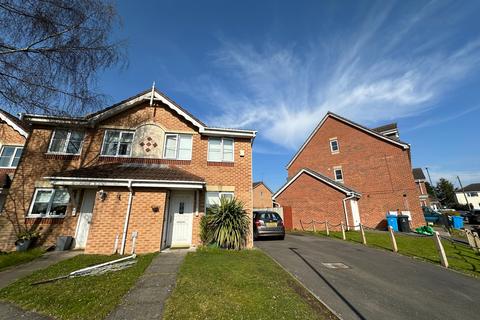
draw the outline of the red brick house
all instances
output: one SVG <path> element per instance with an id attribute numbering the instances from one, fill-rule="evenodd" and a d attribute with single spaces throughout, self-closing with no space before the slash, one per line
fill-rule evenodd
<path id="1" fill-rule="evenodd" d="M 268 186 L 262 181 L 258 181 L 253 183 L 253 207 L 254 209 L 259 208 L 271 208 L 273 207 L 272 196 L 272 192 Z"/>
<path id="2" fill-rule="evenodd" d="M 423 172 L 422 168 L 415 168 L 411 171 L 413 172 L 414 179 L 418 189 L 420 205 L 423 207 L 430 206 L 430 201 L 428 193 L 426 188 L 425 181 L 426 183 L 426 178 Z"/>
<path id="3" fill-rule="evenodd" d="M 74 246 L 90 253 L 110 254 L 114 252 L 127 253 L 131 251 L 134 242 L 138 253 L 158 251 L 167 247 L 186 247 L 199 245 L 199 221 L 208 206 L 219 202 L 221 197 L 235 197 L 243 202 L 248 213 L 252 211 L 252 145 L 256 132 L 248 130 L 215 128 L 207 126 L 158 90 L 148 90 L 98 112 L 82 117 L 60 117 L 25 114 L 22 119 L 31 124 L 32 130 L 10 189 L 10 195 L 5 210 L 15 217 L 20 225 L 40 230 L 44 245 L 53 244 L 59 236 L 72 236 L 75 240 Z M 4 215 L 0 219 L 0 250 L 11 250 L 15 239 L 15 231 Z"/>
<path id="4" fill-rule="evenodd" d="M 361 223 L 369 227 L 382 228 L 386 226 L 385 216 L 388 211 L 403 211 L 411 215 L 413 226 L 421 224 L 421 209 L 419 205 L 419 195 L 413 178 L 410 155 L 410 145 L 399 140 L 396 124 L 370 129 L 333 113 L 328 112 L 287 165 L 288 176 L 287 181 L 273 196 L 274 201 L 280 205 L 292 208 L 293 228 L 301 229 L 300 219 L 304 222 L 328 220 L 332 224 L 343 222 L 353 227 Z"/>
<path id="5" fill-rule="evenodd" d="M 28 126 L 16 117 L 5 111 L 0 109 L 0 212 L 2 212 L 10 184 L 23 151 L 23 147 L 28 136 L 29 131 Z"/>

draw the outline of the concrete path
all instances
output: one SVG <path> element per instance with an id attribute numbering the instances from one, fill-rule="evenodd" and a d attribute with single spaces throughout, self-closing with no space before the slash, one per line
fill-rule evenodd
<path id="1" fill-rule="evenodd" d="M 46 268 L 54 264 L 63 260 L 68 259 L 77 255 L 83 253 L 83 251 L 51 251 L 53 252 L 48 252 L 32 261 L 16 266 L 12 267 L 0 272 L 0 289 L 5 287 L 19 279 L 28 275 L 38 270 Z"/>
<path id="2" fill-rule="evenodd" d="M 262 249 L 302 282 L 309 289 L 344 319 L 476 319 L 480 313 L 480 280 L 428 263 L 385 251 L 366 247 L 362 245 L 333 239 L 299 235 L 287 235 L 284 241 L 256 241 L 255 246 Z M 330 269 L 324 263 L 343 263 L 347 268 Z"/>
<path id="3" fill-rule="evenodd" d="M 172 250 L 172 251 L 160 253 L 152 262 L 145 272 L 130 291 L 124 298 L 122 302 L 107 318 L 112 320 L 135 319 L 161 319 L 165 302 L 175 285 L 177 272 L 188 250 Z"/>
<path id="4" fill-rule="evenodd" d="M 16 266 L 12 267 L 0 272 L 0 289 L 4 288 L 19 279 L 29 275 L 38 270 L 43 269 L 63 260 L 68 259 L 82 253 L 82 251 L 55 251 L 51 252 L 48 252 L 32 261 Z M 26 311 L 8 302 L 0 302 L 0 319 L 14 319 L 37 320 L 45 320 L 50 318 L 36 313 L 34 312 Z"/>

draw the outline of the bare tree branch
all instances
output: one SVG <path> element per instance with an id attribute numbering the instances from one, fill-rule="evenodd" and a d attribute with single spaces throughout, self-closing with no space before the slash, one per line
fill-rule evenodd
<path id="1" fill-rule="evenodd" d="M 94 83 L 99 71 L 111 67 L 124 60 L 123 49 L 121 42 L 110 41 L 112 28 L 120 22 L 112 4 L 107 0 L 0 0 L 0 105 L 17 112 L 24 111 L 31 113 L 62 114 L 80 114 L 97 109 L 103 104 L 103 96 L 95 92 Z"/>

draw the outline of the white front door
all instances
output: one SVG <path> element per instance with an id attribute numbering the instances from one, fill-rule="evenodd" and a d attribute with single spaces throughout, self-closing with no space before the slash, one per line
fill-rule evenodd
<path id="1" fill-rule="evenodd" d="M 92 219 L 95 200 L 96 194 L 96 190 L 86 189 L 84 192 L 83 198 L 79 214 L 77 227 L 75 239 L 75 248 L 79 248 L 81 249 L 85 248 L 88 236 L 90 226 Z"/>
<path id="2" fill-rule="evenodd" d="M 169 210 L 169 221 L 167 241 L 167 246 L 174 247 L 190 247 L 192 240 L 193 209 L 194 200 L 194 196 L 193 192 L 180 192 L 172 191 L 170 199 Z"/>
<path id="3" fill-rule="evenodd" d="M 354 226 L 354 230 L 359 230 L 359 226 L 361 222 L 359 212 L 358 204 L 357 200 L 353 199 L 349 201 L 351 205 L 353 224 Z"/>

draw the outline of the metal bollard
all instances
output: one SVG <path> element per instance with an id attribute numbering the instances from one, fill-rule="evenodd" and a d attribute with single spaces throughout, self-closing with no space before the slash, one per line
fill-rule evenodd
<path id="1" fill-rule="evenodd" d="M 345 227 L 343 221 L 341 223 L 342 239 L 345 240 L 346 240 L 345 229 Z"/>
<path id="2" fill-rule="evenodd" d="M 315 221 L 313 220 L 312 219 L 313 231 L 315 234 L 316 232 Z"/>
<path id="3" fill-rule="evenodd" d="M 398 252 L 398 249 L 394 233 L 393 228 L 390 226 L 388 227 L 392 243 L 392 248 L 394 252 Z"/>
<path id="4" fill-rule="evenodd" d="M 329 236 L 329 230 L 328 221 L 325 221 L 325 225 L 326 235 Z"/>
<path id="5" fill-rule="evenodd" d="M 443 245 L 441 242 L 441 240 L 438 232 L 435 232 L 434 235 L 434 239 L 437 249 L 439 253 L 441 264 L 443 266 L 447 269 L 449 265 L 448 262 Z"/>

